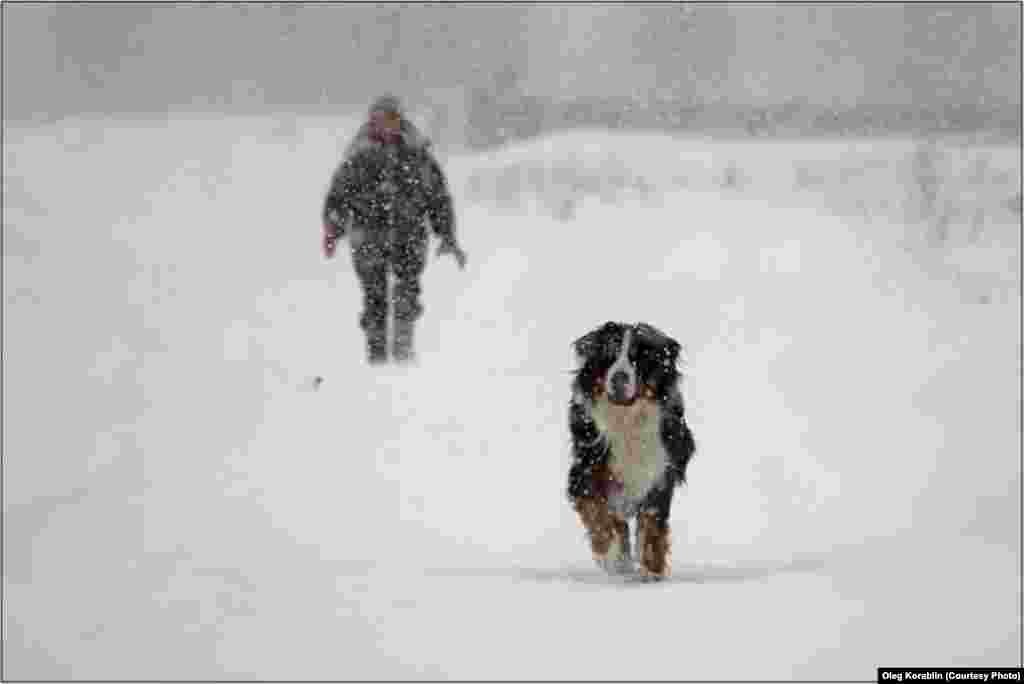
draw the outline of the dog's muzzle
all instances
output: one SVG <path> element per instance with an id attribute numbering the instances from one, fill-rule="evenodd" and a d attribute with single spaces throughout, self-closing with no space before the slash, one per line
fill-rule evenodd
<path id="1" fill-rule="evenodd" d="M 632 379 L 629 374 L 620 369 L 613 372 L 609 378 L 607 385 L 608 397 L 613 403 L 627 405 L 632 403 L 636 398 L 636 384 Z"/>

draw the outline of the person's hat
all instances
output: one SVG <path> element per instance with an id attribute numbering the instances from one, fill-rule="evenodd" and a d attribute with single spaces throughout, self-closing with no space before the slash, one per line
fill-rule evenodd
<path id="1" fill-rule="evenodd" d="M 401 103 L 398 97 L 390 94 L 386 94 L 377 98 L 370 107 L 369 113 L 372 114 L 378 112 L 389 114 L 401 115 Z"/>

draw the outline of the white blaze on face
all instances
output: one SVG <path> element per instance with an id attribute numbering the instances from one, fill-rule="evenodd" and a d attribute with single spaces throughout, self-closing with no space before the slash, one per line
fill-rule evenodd
<path id="1" fill-rule="evenodd" d="M 623 372 L 627 375 L 626 390 L 626 396 L 631 398 L 635 396 L 637 390 L 636 371 L 633 365 L 629 361 L 628 357 L 631 344 L 632 328 L 627 328 L 623 340 L 618 357 L 609 369 L 605 378 L 605 386 L 606 392 L 611 393 L 612 389 L 612 379 L 619 370 Z"/>

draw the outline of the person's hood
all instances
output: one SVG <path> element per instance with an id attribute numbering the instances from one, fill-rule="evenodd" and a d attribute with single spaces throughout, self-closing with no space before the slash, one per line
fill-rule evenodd
<path id="1" fill-rule="evenodd" d="M 418 129 L 411 121 L 404 117 L 400 121 L 400 131 L 401 143 L 412 149 L 419 150 L 427 150 L 431 144 L 429 139 L 423 134 Z M 381 145 L 380 141 L 374 139 L 372 135 L 371 123 L 367 121 L 362 124 L 348 150 L 347 155 L 355 154 L 371 147 Z"/>

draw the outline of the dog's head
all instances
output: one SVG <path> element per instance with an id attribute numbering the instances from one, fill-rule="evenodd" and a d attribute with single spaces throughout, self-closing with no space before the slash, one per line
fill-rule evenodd
<path id="1" fill-rule="evenodd" d="M 681 346 L 678 342 L 656 328 L 646 323 L 629 324 L 614 322 L 608 322 L 578 339 L 573 346 L 581 364 L 576 377 L 576 388 L 591 400 L 605 395 L 611 403 L 624 406 L 632 405 L 638 398 L 663 399 L 680 376 L 676 367 Z"/>

